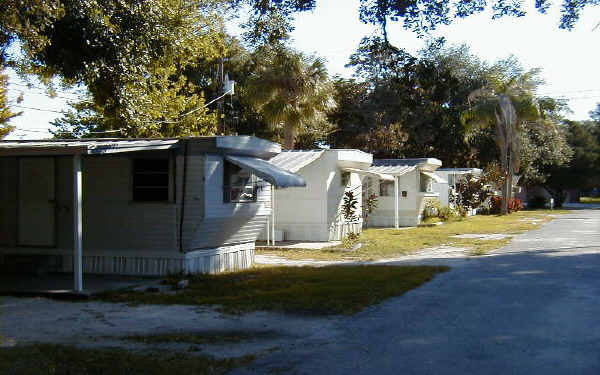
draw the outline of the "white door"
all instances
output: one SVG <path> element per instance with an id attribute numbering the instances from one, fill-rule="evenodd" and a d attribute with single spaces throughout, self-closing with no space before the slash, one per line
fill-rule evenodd
<path id="1" fill-rule="evenodd" d="M 44 246 L 51 247 L 55 245 L 55 158 L 39 158 L 19 158 L 19 181 L 18 242 L 20 246 Z"/>

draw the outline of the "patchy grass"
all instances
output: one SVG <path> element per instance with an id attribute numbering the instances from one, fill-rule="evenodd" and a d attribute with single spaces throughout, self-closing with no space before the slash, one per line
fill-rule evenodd
<path id="1" fill-rule="evenodd" d="M 154 344 L 179 343 L 202 345 L 217 345 L 243 342 L 258 339 L 263 339 L 275 337 L 276 333 L 272 331 L 205 331 L 207 332 L 195 333 L 182 332 L 151 335 L 134 335 L 125 337 L 124 339 L 149 345 Z"/>
<path id="2" fill-rule="evenodd" d="M 600 203 L 600 197 L 580 197 L 579 200 L 580 203 Z"/>
<path id="3" fill-rule="evenodd" d="M 353 314 L 370 305 L 378 303 L 387 298 L 400 295 L 429 281 L 438 273 L 448 271 L 449 267 L 408 266 L 404 267 L 386 266 L 338 266 L 336 267 L 269 267 L 224 274 L 189 276 L 190 283 L 187 288 L 176 294 L 124 291 L 108 292 L 99 298 L 112 302 L 126 302 L 158 304 L 220 305 L 222 311 L 229 313 L 239 313 L 262 310 L 270 310 L 294 313 L 321 314 Z"/>
<path id="4" fill-rule="evenodd" d="M 410 228 L 401 230 L 390 228 L 377 228 L 364 230 L 359 241 L 363 243 L 362 247 L 354 252 L 342 252 L 339 247 L 326 248 L 321 250 L 305 249 L 259 248 L 257 254 L 279 256 L 294 260 L 308 259 L 321 260 L 359 260 L 364 261 L 389 258 L 410 254 L 422 249 L 444 245 L 470 248 L 470 253 L 476 255 L 486 254 L 490 251 L 501 247 L 510 242 L 510 238 L 498 240 L 468 239 L 453 238 L 453 236 L 466 233 L 483 234 L 501 233 L 506 234 L 516 234 L 535 229 L 543 224 L 552 220 L 556 215 L 570 212 L 565 210 L 533 210 L 516 212 L 506 216 L 494 215 L 480 215 L 455 221 L 450 221 L 438 226 Z"/>
<path id="5" fill-rule="evenodd" d="M 141 353 L 117 349 L 81 349 L 70 346 L 43 344 L 19 346 L 0 350 L 0 374 L 37 375 L 45 374 L 52 375 L 70 375 L 75 374 L 98 375 L 154 375 L 223 374 L 237 367 L 245 365 L 254 360 L 253 356 L 229 359 L 216 359 L 211 357 L 195 355 L 184 355 L 180 353 L 166 352 Z"/>

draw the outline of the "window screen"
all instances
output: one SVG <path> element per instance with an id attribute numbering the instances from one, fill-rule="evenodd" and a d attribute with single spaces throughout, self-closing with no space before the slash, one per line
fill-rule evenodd
<path id="1" fill-rule="evenodd" d="M 420 186 L 421 192 L 433 192 L 433 181 L 430 177 L 423 174 L 421 174 L 420 177 Z"/>
<path id="2" fill-rule="evenodd" d="M 379 184 L 380 190 L 380 196 L 393 196 L 394 194 L 394 182 L 390 181 L 380 181 L 380 186 Z"/>
<path id="3" fill-rule="evenodd" d="M 156 202 L 169 200 L 169 159 L 133 159 L 133 201 L 139 201 Z"/>
<path id="4" fill-rule="evenodd" d="M 255 202 L 257 199 L 257 177 L 249 172 L 229 162 L 225 162 L 224 175 L 224 202 Z"/>

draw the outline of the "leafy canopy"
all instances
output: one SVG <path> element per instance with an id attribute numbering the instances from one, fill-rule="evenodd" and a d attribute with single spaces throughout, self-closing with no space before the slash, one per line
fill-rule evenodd
<path id="1" fill-rule="evenodd" d="M 223 21 L 219 11 L 219 1 L 207 0 L 57 0 L 46 2 L 27 0 L 12 4 L 1 17 L 0 38 L 5 63 L 17 67 L 22 74 L 33 73 L 48 83 L 53 76 L 60 76 L 65 84 L 84 84 L 91 96 L 77 107 L 85 107 L 86 111 L 69 113 L 57 124 L 61 133 L 76 121 L 93 123 L 93 129 L 103 130 L 122 129 L 121 135 L 136 137 L 170 136 L 214 133 L 216 118 L 203 108 L 205 101 L 201 90 L 186 74 L 196 63 L 199 57 L 214 59 L 221 55 L 224 47 Z M 13 56 L 5 52 L 12 44 L 21 48 L 21 54 Z"/>
<path id="2" fill-rule="evenodd" d="M 11 119 L 21 114 L 10 111 L 7 93 L 8 76 L 2 72 L 4 71 L 0 69 L 0 139 L 4 138 L 7 135 L 15 128 L 7 123 L 11 120 Z"/>

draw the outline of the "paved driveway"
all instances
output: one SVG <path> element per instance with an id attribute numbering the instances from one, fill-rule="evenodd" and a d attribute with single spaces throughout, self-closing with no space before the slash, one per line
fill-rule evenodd
<path id="1" fill-rule="evenodd" d="M 348 318 L 341 318 L 326 330 L 333 334 L 313 340 L 305 340 L 300 345 L 286 347 L 256 361 L 250 368 L 238 370 L 237 373 L 264 373 L 269 371 L 308 374 L 600 374 L 600 211 L 582 210 L 570 215 L 562 216 L 540 229 L 516 237 L 510 245 L 489 256 L 454 264 L 453 269 L 420 288 Z"/>

